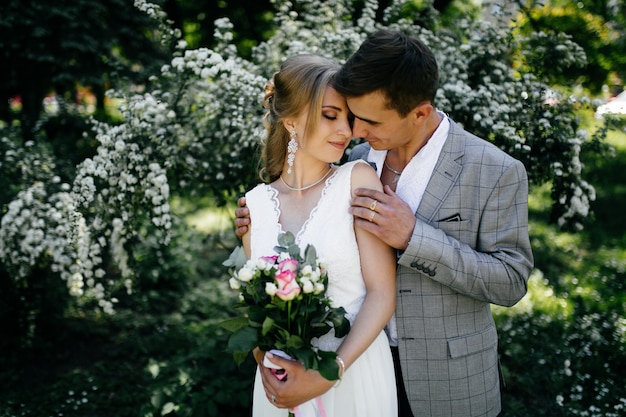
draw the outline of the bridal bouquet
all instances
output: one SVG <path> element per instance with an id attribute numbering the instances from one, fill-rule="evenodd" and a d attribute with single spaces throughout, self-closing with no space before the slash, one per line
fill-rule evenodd
<path id="1" fill-rule="evenodd" d="M 241 292 L 239 306 L 245 315 L 223 323 L 223 327 L 234 332 L 229 339 L 229 347 L 234 353 L 234 360 L 240 365 L 251 350 L 258 346 L 262 351 L 279 350 L 298 360 L 308 369 L 316 370 L 329 381 L 339 379 L 339 370 L 335 352 L 321 350 L 312 344 L 313 339 L 323 336 L 333 329 L 336 337 L 343 337 L 349 332 L 350 324 L 342 307 L 334 308 L 325 294 L 328 278 L 325 270 L 318 260 L 315 248 L 311 244 L 306 247 L 303 257 L 292 233 L 287 232 L 280 235 L 275 250 L 278 255 L 266 256 L 252 260 L 247 259 L 242 248 L 237 247 L 223 265 L 229 267 L 231 289 Z"/>

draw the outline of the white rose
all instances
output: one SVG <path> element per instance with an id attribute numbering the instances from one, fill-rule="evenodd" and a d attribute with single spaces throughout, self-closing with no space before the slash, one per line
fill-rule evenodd
<path id="1" fill-rule="evenodd" d="M 312 265 L 305 265 L 302 269 L 302 274 L 305 275 L 312 275 L 310 274 L 314 271 L 313 270 L 311 266 Z"/>
<path id="2" fill-rule="evenodd" d="M 241 288 L 241 284 L 239 280 L 233 277 L 231 277 L 229 281 L 229 282 L 231 289 L 235 290 L 239 290 Z"/>
<path id="3" fill-rule="evenodd" d="M 268 270 L 271 265 L 267 265 L 270 264 L 262 258 L 258 258 L 255 266 L 260 270 Z"/>
<path id="4" fill-rule="evenodd" d="M 309 277 L 311 281 L 316 282 L 320 279 L 321 274 L 319 269 L 313 270 Z"/>
<path id="5" fill-rule="evenodd" d="M 314 286 L 314 285 L 310 280 L 306 279 L 302 279 L 301 285 L 302 287 L 302 291 L 306 294 L 313 293 L 315 289 Z"/>
<path id="6" fill-rule="evenodd" d="M 248 267 L 243 267 L 238 271 L 237 276 L 238 279 L 243 282 L 248 282 L 252 279 L 254 275 L 253 271 L 247 268 Z"/>
<path id="7" fill-rule="evenodd" d="M 278 287 L 273 283 L 268 283 L 270 282 L 266 283 L 265 290 L 266 294 L 271 295 L 269 296 L 274 296 L 278 290 Z"/>
<path id="8" fill-rule="evenodd" d="M 323 284 L 318 282 L 318 283 L 315 284 L 315 287 L 314 294 L 320 294 L 324 292 L 325 290 L 325 288 Z"/>

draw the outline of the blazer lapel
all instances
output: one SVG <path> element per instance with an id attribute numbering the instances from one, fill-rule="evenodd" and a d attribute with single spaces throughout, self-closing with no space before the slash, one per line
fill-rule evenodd
<path id="1" fill-rule="evenodd" d="M 415 216 L 428 223 L 432 223 L 442 203 L 446 198 L 452 189 L 457 179 L 461 172 L 462 166 L 459 160 L 464 154 L 463 130 L 457 124 L 450 120 L 450 129 L 446 140 L 430 180 L 427 186 Z"/>

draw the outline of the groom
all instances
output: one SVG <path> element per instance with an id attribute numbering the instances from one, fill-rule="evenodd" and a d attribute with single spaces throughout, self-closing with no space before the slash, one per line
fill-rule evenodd
<path id="1" fill-rule="evenodd" d="M 380 31 L 370 35 L 344 65 L 337 76 L 334 87 L 347 98 L 347 104 L 354 117 L 353 135 L 367 141 L 351 150 L 350 159 L 363 158 L 374 164 L 384 186 L 384 193 L 360 188 L 352 201 L 351 211 L 358 225 L 375 234 L 398 251 L 396 313 L 388 328 L 395 359 L 400 363 L 397 371 L 400 417 L 451 416 L 497 416 L 501 410 L 500 387 L 496 329 L 489 305 L 514 306 L 526 293 L 528 279 L 533 266 L 533 258 L 529 240 L 527 215 L 528 181 L 523 165 L 490 143 L 469 133 L 433 106 L 439 81 L 437 64 L 433 54 L 421 41 L 397 32 Z M 279 407 L 292 407 L 320 394 L 316 389 L 316 374 L 288 361 L 276 357 L 272 361 L 288 370 L 290 378 L 285 384 L 264 376 L 265 389 Z M 238 236 L 245 231 L 249 220 L 245 218 L 248 209 L 238 208 L 236 222 Z"/>

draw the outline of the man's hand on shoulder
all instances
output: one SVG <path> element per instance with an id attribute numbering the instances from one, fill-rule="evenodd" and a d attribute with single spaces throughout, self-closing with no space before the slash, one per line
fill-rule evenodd
<path id="1" fill-rule="evenodd" d="M 416 218 L 409 205 L 402 200 L 389 186 L 384 186 L 384 192 L 363 188 L 355 189 L 355 196 L 351 201 L 350 213 L 355 216 L 355 221 L 358 226 L 374 234 L 391 247 L 402 250 L 406 249 L 415 226 Z"/>
<path id="2" fill-rule="evenodd" d="M 236 201 L 239 206 L 235 211 L 235 217 L 234 223 L 236 236 L 240 238 L 248 232 L 250 224 L 250 214 L 249 210 L 246 205 L 246 201 L 245 197 L 241 197 Z"/>

